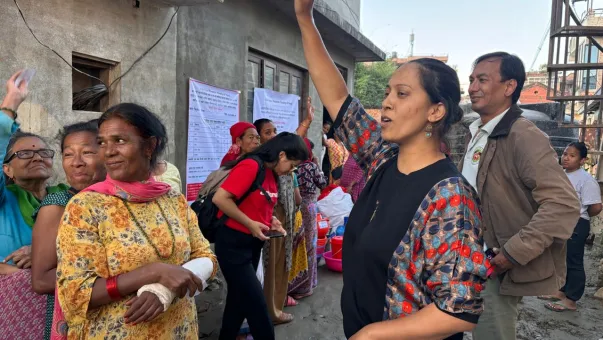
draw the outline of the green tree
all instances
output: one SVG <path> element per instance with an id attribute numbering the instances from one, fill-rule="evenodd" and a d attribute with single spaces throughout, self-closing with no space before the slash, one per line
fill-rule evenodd
<path id="1" fill-rule="evenodd" d="M 357 63 L 355 67 L 355 77 L 354 94 L 363 104 L 365 108 L 381 108 L 382 103 L 386 87 L 392 74 L 397 68 L 396 64 L 391 61 L 385 61 L 367 65 L 363 63 Z"/>

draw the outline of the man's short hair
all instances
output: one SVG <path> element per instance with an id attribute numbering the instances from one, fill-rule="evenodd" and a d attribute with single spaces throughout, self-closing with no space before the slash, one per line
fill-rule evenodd
<path id="1" fill-rule="evenodd" d="M 520 58 L 514 55 L 504 52 L 493 52 L 479 57 L 474 63 L 473 68 L 483 61 L 491 59 L 501 59 L 500 70 L 501 80 L 505 81 L 513 79 L 517 81 L 517 87 L 512 95 L 512 103 L 515 104 L 518 102 L 526 78 L 526 74 L 524 65 Z"/>

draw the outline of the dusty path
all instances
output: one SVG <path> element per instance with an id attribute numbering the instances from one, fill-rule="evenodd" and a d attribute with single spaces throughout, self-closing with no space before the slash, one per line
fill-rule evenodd
<path id="1" fill-rule="evenodd" d="M 543 302 L 533 297 L 525 298 L 520 307 L 520 316 L 518 324 L 518 340 L 598 340 L 603 338 L 603 302 L 592 297 L 599 279 L 597 268 L 602 251 L 600 247 L 587 250 L 585 260 L 587 275 L 587 287 L 585 295 L 578 305 L 580 310 L 576 312 L 555 313 L 544 308 Z M 314 295 L 301 301 L 299 306 L 285 309 L 297 317 L 293 323 L 276 327 L 277 339 L 298 340 L 340 340 L 345 339 L 342 328 L 342 318 L 340 308 L 340 294 L 342 286 L 341 274 L 330 272 L 324 266 L 319 268 L 319 285 Z M 218 307 L 212 315 L 204 315 L 204 325 L 211 324 L 210 331 L 204 330 L 211 335 L 201 338 L 208 339 L 217 339 L 218 327 L 221 317 L 221 311 Z M 471 339 L 470 335 L 466 335 L 464 339 Z"/>
<path id="2" fill-rule="evenodd" d="M 584 298 L 578 303 L 579 311 L 575 312 L 555 313 L 544 308 L 543 302 L 533 297 L 525 298 L 520 307 L 520 313 L 518 325 L 518 339 L 525 340 L 597 340 L 603 338 L 603 302 L 592 297 L 599 279 L 597 269 L 601 252 L 600 248 L 587 249 L 585 259 L 587 274 L 587 287 Z M 340 293 L 342 285 L 341 275 L 330 272 L 322 266 L 319 270 L 319 285 L 314 296 L 302 301 L 298 307 L 288 308 L 288 312 L 295 314 L 296 319 L 292 324 L 276 327 L 277 339 L 306 340 L 313 339 L 335 340 L 344 339 L 342 328 L 342 318 L 339 306 Z M 471 339 L 471 335 L 466 335 L 465 339 Z"/>

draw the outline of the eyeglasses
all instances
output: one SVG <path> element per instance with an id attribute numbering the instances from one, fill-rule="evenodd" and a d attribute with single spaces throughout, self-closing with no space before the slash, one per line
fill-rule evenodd
<path id="1" fill-rule="evenodd" d="M 262 138 L 258 135 L 249 135 L 245 138 L 249 138 L 248 139 L 253 141 L 254 140 L 260 141 L 260 138 Z"/>
<path id="2" fill-rule="evenodd" d="M 8 158 L 4 161 L 4 165 L 10 162 L 15 158 L 24 159 L 31 159 L 33 158 L 35 154 L 37 154 L 42 158 L 53 158 L 55 154 L 56 153 L 52 150 L 48 149 L 41 149 L 37 150 L 21 150 L 14 153 Z"/>

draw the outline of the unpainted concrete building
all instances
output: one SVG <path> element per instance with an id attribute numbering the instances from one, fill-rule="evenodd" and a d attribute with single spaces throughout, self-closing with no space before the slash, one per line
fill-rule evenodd
<path id="1" fill-rule="evenodd" d="M 144 105 L 159 114 L 168 129 L 170 141 L 166 158 L 177 165 L 185 181 L 188 109 L 188 79 L 193 78 L 212 85 L 241 91 L 240 118 L 248 121 L 252 119 L 253 87 L 261 87 L 311 97 L 317 109 L 315 121 L 310 130 L 310 137 L 318 143 L 321 133 L 322 105 L 308 74 L 302 48 L 302 44 L 293 9 L 293 1 L 264 0 L 17 0 L 27 22 L 38 38 L 79 69 L 110 84 L 121 75 L 165 33 L 164 37 L 122 78 L 111 86 L 109 93 L 97 104 L 84 110 L 73 110 L 73 93 L 100 83 L 75 71 L 50 50 L 36 41 L 22 19 L 13 0 L 0 3 L 0 22 L 4 23 L 0 43 L 0 79 L 8 79 L 13 72 L 22 68 L 35 68 L 37 73 L 30 85 L 30 97 L 19 110 L 22 129 L 53 138 L 63 125 L 98 117 L 103 110 L 118 102 L 133 102 Z M 317 0 L 315 12 L 316 22 L 335 61 L 351 89 L 353 85 L 355 62 L 384 60 L 385 54 L 360 33 L 360 0 Z"/>

